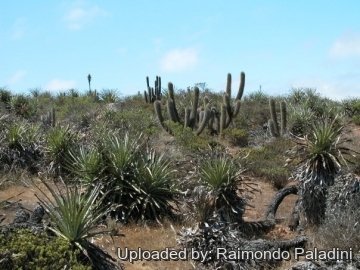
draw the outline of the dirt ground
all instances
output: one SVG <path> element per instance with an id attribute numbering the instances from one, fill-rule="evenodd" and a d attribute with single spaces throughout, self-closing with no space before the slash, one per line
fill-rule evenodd
<path id="1" fill-rule="evenodd" d="M 139 248 L 151 250 L 162 250 L 168 247 L 176 247 L 176 231 L 182 229 L 180 225 L 165 224 L 164 226 L 149 227 L 134 225 L 121 226 L 117 225 L 119 232 L 125 235 L 125 237 L 114 237 L 104 236 L 92 240 L 115 257 L 117 256 L 117 247 L 135 249 Z M 38 205 L 38 200 L 34 194 L 42 195 L 36 189 L 23 185 L 13 185 L 8 187 L 4 190 L 0 190 L 0 202 L 5 201 L 11 202 L 14 204 L 7 204 L 0 210 L 0 214 L 6 219 L 2 223 L 8 223 L 14 218 L 16 202 L 21 203 L 23 207 L 29 210 L 33 210 Z M 276 191 L 269 182 L 261 179 L 252 179 L 251 182 L 256 184 L 259 191 L 254 194 L 250 204 L 254 207 L 248 207 L 244 215 L 245 220 L 261 220 L 269 203 Z M 277 215 L 277 220 L 281 221 L 272 232 L 269 233 L 268 238 L 281 238 L 286 239 L 291 238 L 295 235 L 286 226 L 288 218 L 297 196 L 291 195 L 286 198 L 279 208 Z M 190 262 L 178 261 L 157 262 L 153 261 L 144 261 L 131 263 L 127 262 L 124 263 L 125 269 L 134 270 L 146 270 L 155 269 L 159 270 L 174 269 L 194 269 Z"/>

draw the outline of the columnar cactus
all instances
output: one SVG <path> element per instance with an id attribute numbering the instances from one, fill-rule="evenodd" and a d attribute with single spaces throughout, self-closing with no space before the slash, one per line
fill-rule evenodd
<path id="1" fill-rule="evenodd" d="M 211 113 L 208 104 L 204 110 L 199 113 L 198 114 L 199 92 L 198 86 L 194 88 L 194 98 L 193 105 L 192 109 L 188 108 L 185 108 L 185 117 L 184 121 L 181 120 L 178 114 L 175 101 L 173 85 L 171 82 L 168 86 L 169 92 L 169 98 L 167 101 L 167 109 L 169 117 L 172 122 L 179 123 L 194 130 L 196 135 L 200 135 L 203 131 L 207 125 L 209 121 Z M 159 121 L 162 127 L 168 132 L 172 135 L 172 132 L 168 126 L 166 126 L 161 110 L 161 101 L 157 100 L 154 103 L 155 110 Z M 201 117 L 198 116 L 201 114 Z"/>
<path id="2" fill-rule="evenodd" d="M 226 119 L 225 128 L 227 128 L 230 124 L 232 122 L 233 118 L 237 116 L 239 112 L 241 103 L 241 99 L 243 95 L 245 83 L 245 73 L 241 71 L 240 78 L 240 85 L 233 105 L 230 104 L 231 100 L 231 74 L 229 73 L 227 77 L 227 81 L 226 92 L 224 95 L 224 103 L 226 106 L 226 114 L 227 112 Z"/>
<path id="3" fill-rule="evenodd" d="M 220 104 L 220 112 L 214 107 L 210 107 L 210 100 L 206 95 L 203 100 L 203 109 L 199 109 L 199 104 L 200 92 L 198 86 L 194 87 L 193 96 L 193 100 L 191 108 L 186 107 L 184 120 L 180 119 L 175 100 L 173 84 L 171 83 L 168 84 L 169 97 L 166 103 L 169 118 L 172 122 L 179 123 L 185 127 L 191 128 L 195 133 L 196 135 L 200 135 L 206 127 L 210 130 L 211 134 L 218 134 L 222 135 L 225 129 L 229 127 L 233 120 L 238 114 L 240 110 L 241 100 L 244 91 L 245 81 L 245 73 L 241 71 L 240 78 L 240 85 L 234 102 L 232 102 L 231 95 L 231 74 L 227 74 L 227 82 L 222 104 Z M 154 107 L 155 105 L 155 110 L 162 127 L 169 132 L 169 127 L 166 126 L 161 111 L 161 104 L 160 100 L 155 100 Z M 144 95 L 148 103 L 150 99 L 150 91 L 148 96 Z"/>
<path id="4" fill-rule="evenodd" d="M 269 126 L 270 133 L 273 137 L 277 137 L 285 135 L 287 131 L 286 128 L 287 124 L 287 120 L 286 113 L 287 113 L 286 108 L 286 104 L 283 100 L 280 104 L 280 113 L 281 125 L 279 128 L 276 111 L 275 100 L 271 98 L 269 100 L 269 104 L 271 119 L 269 119 L 268 124 L 268 128 Z"/>
<path id="5" fill-rule="evenodd" d="M 144 96 L 146 104 L 147 103 L 152 103 L 156 100 L 161 100 L 162 95 L 161 90 L 161 78 L 160 76 L 156 76 L 155 85 L 155 87 L 150 87 L 149 77 L 147 75 L 146 79 L 147 87 L 147 91 L 144 91 Z"/>

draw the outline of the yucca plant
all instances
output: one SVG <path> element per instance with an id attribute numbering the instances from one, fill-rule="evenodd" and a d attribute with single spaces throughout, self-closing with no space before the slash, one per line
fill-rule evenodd
<path id="1" fill-rule="evenodd" d="M 113 264 L 110 260 L 112 260 L 111 256 L 102 251 L 90 242 L 90 238 L 103 234 L 110 234 L 110 231 L 98 231 L 99 222 L 108 214 L 110 207 L 102 203 L 106 195 L 101 193 L 101 185 L 88 186 L 85 190 L 77 185 L 69 186 L 64 183 L 60 186 L 59 184 L 50 185 L 47 180 L 42 180 L 45 190 L 37 186 L 37 190 L 40 192 L 40 196 L 36 195 L 42 205 L 49 216 L 51 225 L 46 227 L 57 235 L 69 241 L 73 248 L 77 248 L 81 250 L 84 255 L 88 257 L 95 269 L 103 269 L 101 265 L 109 264 Z M 117 269 L 115 264 L 113 269 Z"/>
<path id="2" fill-rule="evenodd" d="M 159 222 L 161 217 L 174 217 L 175 208 L 172 206 L 176 204 L 176 197 L 178 194 L 174 179 L 174 171 L 171 166 L 171 162 L 164 159 L 163 155 L 158 156 L 153 150 L 149 150 L 143 158 L 137 165 L 138 174 L 132 179 L 128 181 L 132 189 L 131 201 L 128 213 L 129 217 L 136 220 L 155 220 Z"/>
<path id="3" fill-rule="evenodd" d="M 126 217 L 125 209 L 130 205 L 131 201 L 132 188 L 129 183 L 135 176 L 137 172 L 136 164 L 140 156 L 141 142 L 140 143 L 141 136 L 133 138 L 126 132 L 122 138 L 114 133 L 108 133 L 101 143 L 101 152 L 103 155 L 105 165 L 106 163 L 105 173 L 107 178 L 104 189 L 110 192 L 105 200 L 114 206 L 113 216 L 122 219 Z"/>
<path id="4" fill-rule="evenodd" d="M 327 119 L 319 122 L 313 126 L 310 134 L 302 138 L 296 137 L 297 147 L 297 152 L 302 158 L 300 162 L 300 172 L 297 176 L 300 183 L 300 188 L 301 204 L 308 223 L 314 225 L 319 225 L 324 217 L 325 214 L 327 190 L 329 186 L 333 185 L 335 177 L 340 170 L 343 164 L 352 161 L 348 158 L 353 155 L 354 151 L 344 146 L 345 142 L 350 141 L 341 137 L 343 126 L 338 126 L 336 118 L 331 121 Z"/>
<path id="5" fill-rule="evenodd" d="M 100 177 L 103 170 L 104 166 L 101 153 L 95 147 L 91 146 L 90 147 L 80 146 L 77 151 L 72 151 L 70 150 L 69 154 L 66 158 L 66 166 L 67 170 L 77 177 L 83 181 L 87 183 L 91 183 Z"/>
<path id="6" fill-rule="evenodd" d="M 241 221 L 245 209 L 246 201 L 238 195 L 239 184 L 242 179 L 240 175 L 240 170 L 231 159 L 225 156 L 221 156 L 217 158 L 211 158 L 203 163 L 200 168 L 200 179 L 207 188 L 209 192 L 209 196 L 211 197 L 211 203 L 209 206 L 214 211 L 218 212 L 223 219 L 230 222 L 237 221 Z"/>
<path id="7" fill-rule="evenodd" d="M 26 127 L 24 123 L 13 123 L 6 127 L 5 136 L 5 141 L 8 147 L 11 149 L 23 150 L 24 148 L 24 139 L 26 132 Z"/>
<path id="8" fill-rule="evenodd" d="M 310 129 L 311 131 L 311 126 L 317 118 L 315 116 L 314 112 L 312 111 L 304 105 L 302 104 L 296 104 L 294 105 L 290 105 L 289 124 L 289 129 L 292 134 L 296 136 L 303 136 L 309 132 Z"/>
<path id="9" fill-rule="evenodd" d="M 18 95 L 13 97 L 12 97 L 10 101 L 11 110 L 17 115 L 26 118 L 33 116 L 36 111 L 36 106 L 35 101 L 24 95 Z"/>
<path id="10" fill-rule="evenodd" d="M 46 137 L 46 145 L 47 143 L 46 149 L 49 156 L 50 161 L 55 168 L 56 168 L 58 172 L 66 171 L 65 167 L 66 163 L 65 162 L 68 158 L 69 153 L 73 150 L 75 143 L 76 145 L 77 138 L 76 134 L 71 130 L 69 126 L 67 127 L 56 126 L 49 131 Z"/>
<path id="11" fill-rule="evenodd" d="M 130 167 L 134 165 L 134 161 L 137 159 L 141 145 L 140 141 L 143 135 L 140 135 L 136 138 L 130 138 L 129 133 L 125 133 L 123 137 L 121 138 L 117 135 L 109 133 L 106 137 L 102 144 L 102 149 L 105 156 L 108 162 L 108 166 L 110 171 L 114 176 L 118 176 L 123 175 L 129 172 Z"/>
<path id="12" fill-rule="evenodd" d="M 118 98 L 116 90 L 112 89 L 105 89 L 100 93 L 100 97 L 103 102 L 108 103 L 114 103 L 118 101 Z"/>

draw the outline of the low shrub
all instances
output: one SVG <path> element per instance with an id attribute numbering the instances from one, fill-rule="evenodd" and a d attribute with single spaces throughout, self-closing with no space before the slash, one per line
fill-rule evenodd
<path id="1" fill-rule="evenodd" d="M 30 230 L 21 229 L 6 233 L 0 234 L 0 269 L 48 269 L 56 265 L 56 269 L 67 269 L 88 270 L 92 269 L 89 263 L 85 263 L 81 258 L 79 250 L 73 250 L 69 242 L 63 238 L 54 236 L 50 237 L 44 233 L 34 235 Z"/>
<path id="2" fill-rule="evenodd" d="M 280 188 L 287 184 L 287 180 L 291 175 L 291 167 L 285 166 L 288 154 L 286 153 L 293 147 L 293 143 L 289 139 L 280 137 L 275 139 L 268 143 L 263 146 L 255 148 L 248 149 L 244 149 L 243 152 L 248 152 L 247 158 L 243 160 L 244 166 L 252 173 L 256 176 L 263 177 L 267 178 L 273 184 L 276 189 Z"/>
<path id="3" fill-rule="evenodd" d="M 243 129 L 235 128 L 231 128 L 229 129 L 225 129 L 224 134 L 225 137 L 229 142 L 232 146 L 237 146 L 244 147 L 248 145 L 248 136 L 247 132 Z"/>

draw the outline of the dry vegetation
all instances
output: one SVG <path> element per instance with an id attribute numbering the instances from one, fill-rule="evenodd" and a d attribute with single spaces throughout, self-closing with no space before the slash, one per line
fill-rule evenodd
<path id="1" fill-rule="evenodd" d="M 213 248 L 212 244 L 205 241 L 206 235 L 200 236 L 205 226 L 210 226 L 216 244 L 237 248 L 239 243 L 246 243 L 251 248 L 257 238 L 271 247 L 276 247 L 283 239 L 289 249 L 304 243 L 308 249 L 338 247 L 346 249 L 352 247 L 356 254 L 359 250 L 358 212 L 360 159 L 356 152 L 360 152 L 360 99 L 352 99 L 336 102 L 320 96 L 314 89 L 294 89 L 287 97 L 270 97 L 260 91 L 243 96 L 245 75 L 241 73 L 241 82 L 238 93 L 231 94 L 231 75 L 223 95 L 207 89 L 174 90 L 171 83 L 167 89 L 161 86 L 161 78 L 157 76 L 154 90 L 149 83 L 145 96 L 139 95 L 120 99 L 114 90 L 79 92 L 73 89 L 55 96 L 47 92 L 33 90 L 31 95 L 13 95 L 6 89 L 0 89 L 0 216 L 2 220 L 0 238 L 11 242 L 8 246 L 0 249 L 0 268 L 35 264 L 31 259 L 15 259 L 11 236 L 18 226 L 13 221 L 23 212 L 31 214 L 40 202 L 46 213 L 39 227 L 48 237 L 66 239 L 59 245 L 73 254 L 71 263 L 63 266 L 77 269 L 203 269 L 237 269 L 224 262 L 172 261 L 111 262 L 106 253 L 116 258 L 116 248 L 162 250 L 167 247 L 178 249 L 183 246 Z M 255 269 L 289 269 L 296 261 L 270 264 L 241 262 L 237 266 Z M 296 186 L 296 191 L 282 196 L 275 207 L 274 197 Z M 19 247 L 24 254 L 38 254 L 36 247 Z M 193 228 L 192 240 L 186 244 L 182 239 L 189 228 Z M 23 221 L 21 226 L 34 231 L 33 224 Z M 218 228 L 226 236 L 222 241 L 213 229 Z M 228 232 L 238 235 L 238 243 L 229 236 Z M 40 252 L 41 261 L 46 263 L 48 258 Z M 55 247 L 51 256 L 59 256 Z M 34 183 L 41 188 L 42 192 L 35 188 Z M 56 192 L 57 185 L 63 194 Z M 91 235 L 95 232 L 104 232 L 99 235 Z"/>

